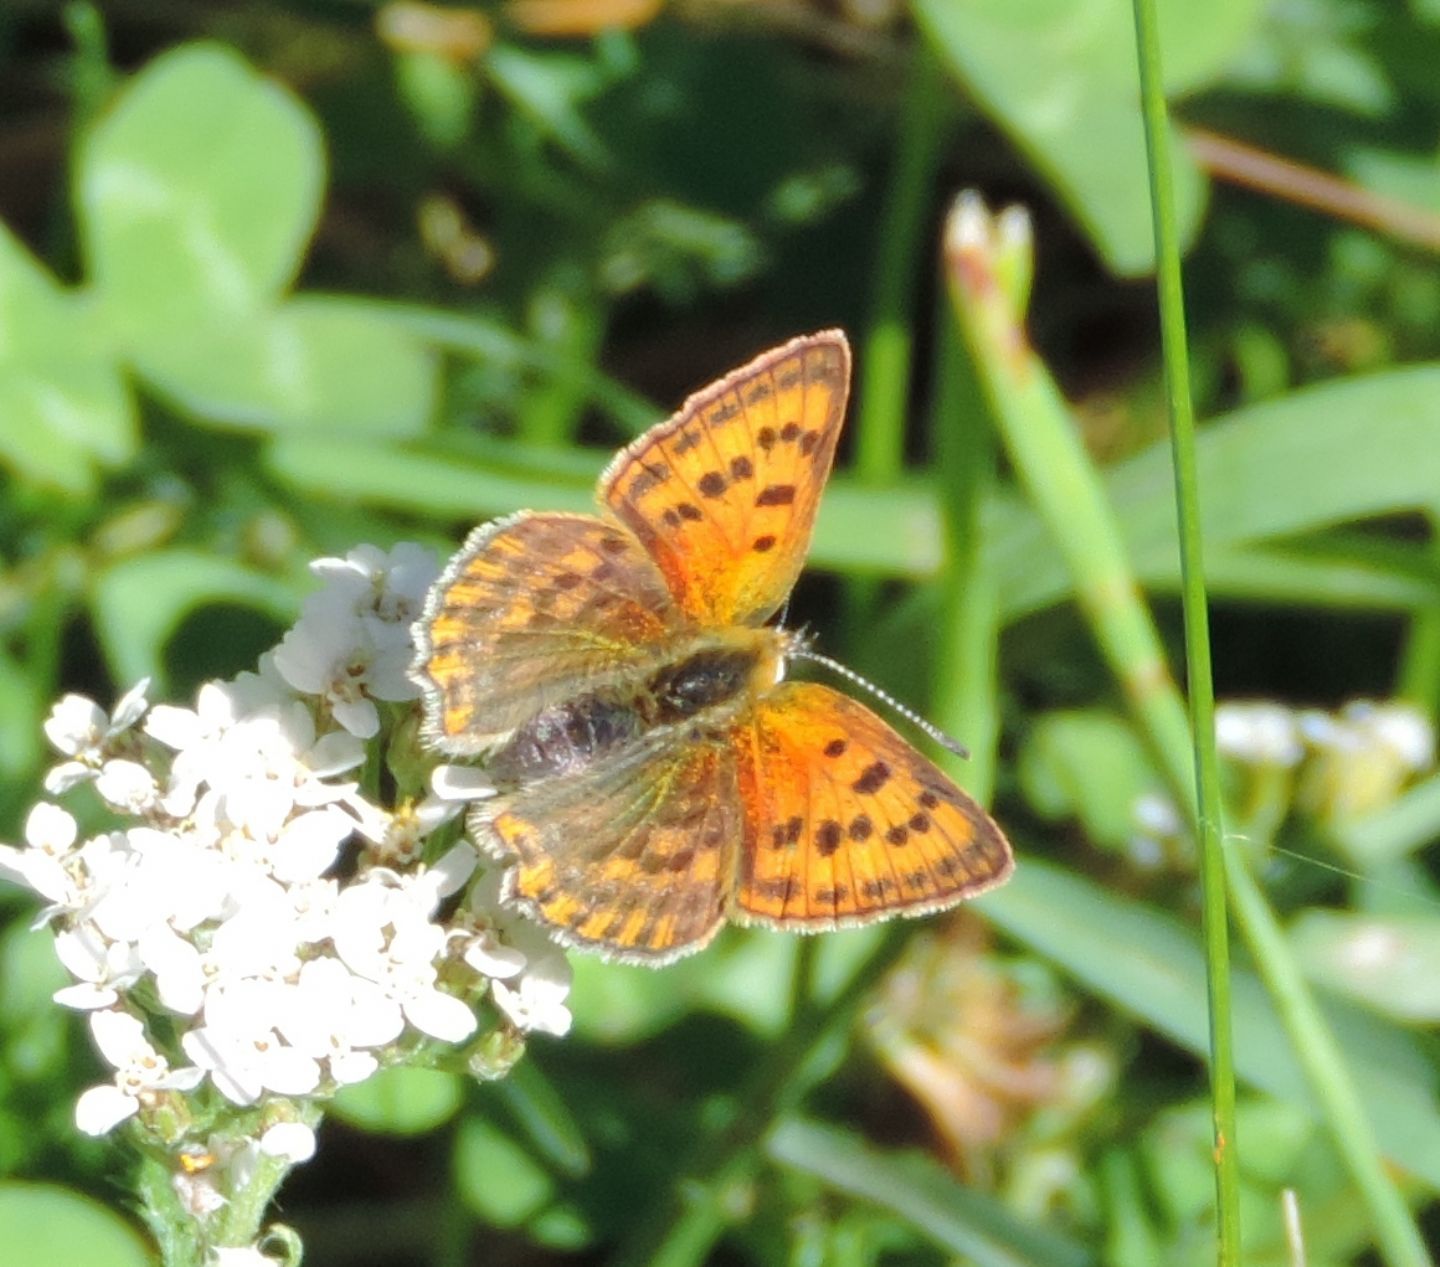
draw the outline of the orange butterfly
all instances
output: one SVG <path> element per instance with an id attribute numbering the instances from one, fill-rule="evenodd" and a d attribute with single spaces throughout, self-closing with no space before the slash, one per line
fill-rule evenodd
<path id="1" fill-rule="evenodd" d="M 557 940 L 619 960 L 659 966 L 705 946 L 725 921 L 810 932 L 941 910 L 1005 881 L 1014 863 L 998 826 L 942 772 L 863 705 L 821 684 L 781 681 L 784 661 L 804 648 L 797 634 L 765 624 L 783 604 L 801 569 L 843 421 L 850 372 L 849 344 L 838 330 L 789 341 L 690 398 L 680 411 L 619 453 L 598 482 L 603 516 L 523 512 L 478 528 L 446 568 L 425 605 L 413 675 L 425 692 L 425 736 L 434 746 L 457 757 L 483 754 L 500 794 L 472 810 L 470 830 L 483 849 L 508 864 L 503 899 L 554 930 Z"/>

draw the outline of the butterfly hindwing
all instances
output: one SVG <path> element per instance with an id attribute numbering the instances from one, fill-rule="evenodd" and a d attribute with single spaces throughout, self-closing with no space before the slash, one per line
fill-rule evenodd
<path id="1" fill-rule="evenodd" d="M 477 529 L 432 589 L 419 629 L 421 644 L 413 672 L 425 690 L 426 736 L 444 751 L 460 755 L 482 751 L 495 736 L 515 728 L 551 704 L 572 698 L 593 685 L 648 663 L 687 624 L 654 563 L 628 529 L 593 516 L 522 513 Z"/>
<path id="2" fill-rule="evenodd" d="M 848 345 L 840 331 L 830 331 L 797 339 L 764 355 L 690 398 L 672 419 L 656 427 L 617 456 L 600 480 L 600 500 L 639 537 L 659 565 L 678 604 L 701 625 L 761 624 L 781 606 L 796 581 L 807 553 L 821 493 L 830 471 L 844 415 L 850 369 Z"/>
<path id="3" fill-rule="evenodd" d="M 535 918 L 551 926 L 562 943 L 588 948 L 622 961 L 657 965 L 704 947 L 723 923 L 742 828 L 734 746 L 720 738 L 677 742 L 669 735 L 643 740 L 571 776 L 530 784 L 497 802 L 483 803 L 472 813 L 471 830 L 482 847 L 513 864 L 506 880 L 506 896 Z"/>
<path id="4" fill-rule="evenodd" d="M 736 730 L 741 797 L 747 816 L 735 898 L 735 917 L 739 922 L 813 930 L 855 925 L 894 914 L 916 915 L 949 907 L 1005 881 L 1013 866 L 1008 842 L 987 814 L 932 763 L 862 704 L 817 683 L 784 683 L 762 699 L 750 719 Z"/>

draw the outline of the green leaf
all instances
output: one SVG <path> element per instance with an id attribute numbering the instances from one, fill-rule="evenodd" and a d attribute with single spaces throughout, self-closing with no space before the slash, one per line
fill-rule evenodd
<path id="1" fill-rule="evenodd" d="M 455 454 L 325 437 L 279 436 L 265 452 L 270 473 L 309 496 L 390 507 L 442 520 L 460 518 L 479 520 L 524 509 L 594 512 L 594 482 L 605 462 L 599 453 L 577 465 L 558 454 L 552 462 L 559 469 L 547 478 L 538 472 L 521 447 L 498 442 L 487 446 L 492 456 L 485 461 L 457 458 Z M 840 477 L 827 488 L 810 557 L 812 565 L 843 570 L 924 577 L 936 574 L 943 562 L 943 545 L 938 507 L 933 497 L 919 484 L 870 489 Z M 876 533 L 874 524 L 885 523 L 886 532 Z"/>
<path id="2" fill-rule="evenodd" d="M 1092 842 L 1110 848 L 1123 848 L 1135 833 L 1133 806 L 1143 793 L 1162 790 L 1160 782 L 1132 727 L 1120 717 L 1097 711 L 1054 712 L 1039 719 L 1027 737 L 1020 754 L 1018 773 L 1027 802 L 1048 819 L 1078 817 Z"/>
<path id="3" fill-rule="evenodd" d="M 0 717 L 5 717 L 5 725 L 0 727 L 0 777 L 13 780 L 31 772 L 39 762 L 45 750 L 41 721 L 51 702 L 42 698 L 44 684 L 34 679 L 39 675 L 28 671 L 24 664 L 14 659 L 0 647 Z"/>
<path id="4" fill-rule="evenodd" d="M 0 420 L 0 456 L 19 476 L 81 495 L 93 489 L 96 464 L 115 467 L 131 459 L 137 446 L 137 430 L 133 402 L 108 349 L 98 335 L 89 303 L 65 293 L 0 223 Z"/>
<path id="5" fill-rule="evenodd" d="M 430 1069 L 395 1067 L 382 1070 L 362 1083 L 342 1088 L 330 1104 L 336 1116 L 369 1131 L 401 1136 L 419 1135 L 433 1130 L 451 1118 L 458 1111 L 463 1099 L 463 1083 L 458 1075 Z"/>
<path id="6" fill-rule="evenodd" d="M 519 1227 L 547 1207 L 554 1197 L 554 1184 L 549 1174 L 510 1137 L 485 1118 L 472 1114 L 463 1121 L 456 1138 L 453 1161 L 459 1194 L 472 1210 L 492 1225 L 504 1228 Z"/>
<path id="7" fill-rule="evenodd" d="M 172 549 L 123 560 L 98 575 L 91 600 L 96 632 L 115 681 L 129 684 L 147 676 L 163 681 L 165 643 L 191 611 L 205 604 L 229 603 L 256 608 L 285 622 L 298 610 L 301 594 L 294 584 L 251 569 L 234 561 L 192 550 Z"/>
<path id="8" fill-rule="evenodd" d="M 222 326 L 257 314 L 292 281 L 318 214 L 324 179 L 324 157 L 320 132 L 310 112 L 278 83 L 257 73 L 236 53 L 218 44 L 187 45 L 154 60 L 125 90 L 82 147 L 77 184 L 77 206 L 90 275 L 117 326 L 144 344 L 184 332 L 196 320 Z"/>
<path id="9" fill-rule="evenodd" d="M 984 898 L 975 909 L 1013 937 L 1058 964 L 1081 984 L 1198 1056 L 1208 1053 L 1205 968 L 1197 934 L 1155 908 L 1118 896 L 1071 873 L 1032 858 L 1025 860 L 1010 883 Z M 1352 1009 L 1338 1006 L 1327 1009 L 1328 1019 L 1352 1070 L 1367 1112 L 1388 1160 L 1432 1185 L 1440 1187 L 1440 1115 L 1431 1068 L 1407 1034 Z M 1238 1074 L 1248 1084 L 1308 1109 L 1313 1104 L 1309 1088 L 1261 983 L 1250 971 L 1232 970 L 1232 1006 Z"/>
<path id="10" fill-rule="evenodd" d="M 938 1245 L 980 1267 L 1084 1267 L 1097 1261 L 1085 1247 L 1017 1217 L 996 1198 L 964 1185 L 926 1154 L 887 1152 L 870 1147 L 850 1132 L 796 1118 L 783 1121 L 767 1137 L 766 1148 L 772 1159 L 784 1165 L 816 1176 L 844 1193 L 868 1200 L 906 1219 Z"/>
<path id="11" fill-rule="evenodd" d="M 1422 365 L 1326 383 L 1235 412 L 1206 426 L 1199 436 L 1197 456 L 1205 546 L 1222 554 L 1251 543 L 1264 542 L 1370 516 L 1435 507 L 1440 486 L 1440 365 Z M 1169 443 L 1161 442 L 1106 472 L 1105 487 L 1137 574 L 1147 583 L 1174 584 L 1179 571 Z M 985 527 L 995 574 L 1005 579 L 1001 599 L 1008 622 L 1064 599 L 1071 589 L 1069 573 L 1045 526 L 1018 498 L 992 502 Z"/>
<path id="12" fill-rule="evenodd" d="M 326 168 L 318 124 L 303 104 L 220 45 L 193 45 L 158 58 L 132 82 L 83 147 L 78 173 L 78 209 L 94 293 L 108 323 L 109 336 L 141 373 L 181 407 L 208 420 L 255 429 L 299 428 L 412 435 L 427 423 L 434 399 L 434 364 L 422 345 L 361 300 L 323 297 L 285 298 L 318 215 Z"/>
<path id="13" fill-rule="evenodd" d="M 1440 918 L 1422 915 L 1361 915 L 1348 912 L 1316 909 L 1301 914 L 1291 926 L 1290 935 L 1297 959 L 1311 980 L 1349 997 L 1361 1004 L 1405 1023 L 1432 1023 L 1440 1019 Z"/>
<path id="14" fill-rule="evenodd" d="M 152 1251 L 130 1225 L 100 1203 L 71 1190 L 54 1185 L 0 1182 L 0 1242 L 6 1267 L 54 1267 L 58 1264 L 76 1263 L 91 1267 L 151 1267 L 156 1260 Z"/>
<path id="15" fill-rule="evenodd" d="M 1051 182 L 1115 271 L 1125 274 L 1143 273 L 1153 268 L 1153 240 L 1132 12 L 1125 0 L 911 0 L 916 20 L 953 74 Z M 1174 0 L 1161 8 L 1167 92 L 1192 88 L 1213 78 L 1248 34 L 1260 8 L 1255 0 L 1233 0 L 1200 6 Z M 1177 216 L 1182 239 L 1189 240 L 1198 226 L 1205 195 L 1203 179 L 1177 138 L 1174 147 Z"/>
<path id="16" fill-rule="evenodd" d="M 423 429 L 433 406 L 435 361 L 420 345 L 377 316 L 366 300 L 301 296 L 276 310 L 222 325 L 204 324 L 135 350 L 136 367 L 182 407 L 204 419 L 259 430 L 326 430 L 349 436 L 357 433 L 410 435 Z"/>

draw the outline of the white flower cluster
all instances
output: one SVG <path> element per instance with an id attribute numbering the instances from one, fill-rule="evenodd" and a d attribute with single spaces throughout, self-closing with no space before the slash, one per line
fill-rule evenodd
<path id="1" fill-rule="evenodd" d="M 1314 709 L 1298 710 L 1270 701 L 1243 701 L 1223 703 L 1216 710 L 1216 744 L 1221 754 L 1247 765 L 1273 765 L 1294 768 L 1309 756 L 1333 756 L 1343 760 L 1381 759 L 1406 776 L 1427 770 L 1435 761 L 1435 734 L 1430 721 L 1414 706 L 1395 701 L 1354 700 L 1334 713 Z"/>
<path id="2" fill-rule="evenodd" d="M 1271 772 L 1280 778 L 1284 796 L 1306 813 L 1325 821 L 1340 821 L 1375 811 L 1394 800 L 1412 779 L 1435 765 L 1436 743 L 1433 725 L 1417 708 L 1403 702 L 1355 700 L 1333 713 L 1314 709 L 1298 710 L 1273 701 L 1234 701 L 1218 704 L 1215 719 L 1217 752 L 1258 779 Z M 1139 796 L 1132 808 L 1134 831 L 1130 844 L 1131 856 L 1146 866 L 1156 866 L 1178 846 L 1188 844 L 1188 829 L 1172 799 L 1158 792 Z"/>
<path id="3" fill-rule="evenodd" d="M 201 687 L 194 708 L 147 705 L 143 682 L 107 715 L 90 700 L 71 694 L 57 703 L 44 729 L 64 758 L 44 780 L 51 797 L 88 783 L 112 812 L 130 823 L 83 840 L 73 816 L 49 800 L 36 805 L 26 821 L 24 847 L 0 846 L 0 874 L 30 887 L 48 902 L 36 923 L 54 928 L 57 952 L 75 982 L 56 993 L 58 1002 L 88 1012 L 92 1035 L 115 1077 L 80 1096 L 76 1123 L 88 1133 L 100 1134 L 170 1093 L 191 1092 L 207 1081 L 233 1105 L 252 1106 L 264 1098 L 320 1095 L 359 1081 L 426 1039 L 463 1043 L 478 1028 L 473 1004 L 488 990 L 498 1010 L 520 1031 L 567 1032 L 570 970 L 563 953 L 536 928 L 499 907 L 496 876 L 478 875 L 474 847 L 462 840 L 428 864 L 420 862 L 426 837 L 457 815 L 474 782 L 441 777 L 435 793 L 387 810 L 363 793 L 352 775 L 367 763 L 366 741 L 386 742 L 379 703 L 409 701 L 418 693 L 404 673 L 413 652 L 410 629 L 437 568 L 427 551 L 403 544 L 388 554 L 368 546 L 312 565 L 326 583 L 259 672 Z"/>

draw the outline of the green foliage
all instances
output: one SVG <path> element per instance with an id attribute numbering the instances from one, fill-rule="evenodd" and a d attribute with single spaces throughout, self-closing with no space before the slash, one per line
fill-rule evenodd
<path id="1" fill-rule="evenodd" d="M 981 785 L 999 748 L 997 813 L 1017 843 L 1018 877 L 975 909 L 1014 960 L 1058 974 L 1063 1034 L 1039 1033 L 960 933 L 942 955 L 959 984 L 905 951 L 906 929 L 858 930 L 813 942 L 737 932 L 661 974 L 578 959 L 571 1038 L 538 1040 L 505 1080 L 481 1085 L 455 1071 L 392 1071 L 341 1096 L 306 1183 L 284 1206 L 314 1261 L 556 1261 L 579 1252 L 626 1262 L 1148 1264 L 1210 1261 L 1213 1231 L 1204 975 L 1192 846 L 1143 857 L 1134 849 L 1136 800 L 1167 786 L 1162 742 L 1093 648 L 1103 618 L 1075 571 L 1077 507 L 1090 494 L 1117 520 L 1125 580 L 1153 592 L 1167 645 L 1177 644 L 1174 480 L 1155 405 L 1158 355 L 1143 276 L 1153 258 L 1129 5 L 918 1 L 867 26 L 845 6 L 674 6 L 647 24 L 560 41 L 526 29 L 520 6 L 484 5 L 476 50 L 395 40 L 367 6 L 152 6 L 13 7 L 0 15 L 0 67 L 19 88 L 0 109 L 0 836 L 17 841 L 46 761 L 40 722 L 63 690 L 111 698 L 146 674 L 162 698 L 250 666 L 299 609 L 312 557 L 417 537 L 445 551 L 470 522 L 523 507 L 584 511 L 608 453 L 704 381 L 790 333 L 843 323 L 861 352 L 853 455 L 828 490 L 811 561 L 830 580 L 801 585 L 791 619 L 973 743 Z M 1194 5 L 1162 5 L 1166 84 L 1177 108 L 1180 224 L 1190 251 L 1202 517 L 1221 692 L 1333 706 L 1353 695 L 1403 695 L 1427 718 L 1440 702 L 1440 599 L 1433 534 L 1440 469 L 1440 271 L 1411 229 L 1303 208 L 1293 187 L 1260 196 L 1185 151 L 1187 128 L 1203 125 L 1434 213 L 1440 35 L 1432 5 L 1350 0 Z M 1435 883 L 1427 848 L 1440 833 L 1440 777 L 1431 775 L 1356 816 L 1325 816 L 1254 773 L 1235 780 L 1232 830 L 1286 924 L 1287 946 L 1319 993 L 1385 1163 L 1416 1210 L 1440 1192 Z M 119 1149 L 75 1140 L 68 1118 L 89 1073 L 85 1037 L 48 1000 L 64 979 L 7 890 L 0 953 L 0 1237 L 6 1262 L 146 1262 L 112 1186 Z M 1038 498 L 993 452 L 980 374 L 932 311 L 939 218 L 958 187 L 978 182 L 1037 208 L 1030 333 L 1075 406 L 1062 415 L 1087 483 Z M 1297 1191 L 1311 1266 L 1361 1261 L 1376 1232 L 1256 963 L 1232 971 L 1246 1262 L 1286 1264 L 1279 1197 Z M 1066 1118 L 1062 1036 L 1101 1051 L 1117 1082 L 1097 1112 Z M 975 1106 L 964 1150 L 945 1134 L 955 1104 Z M 379 1152 L 416 1148 L 414 1173 Z"/>

